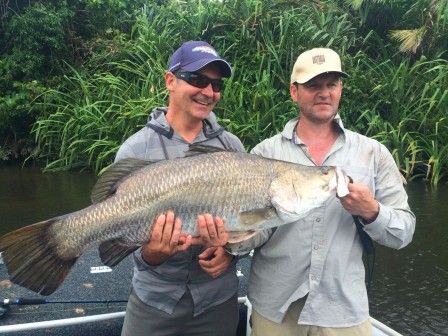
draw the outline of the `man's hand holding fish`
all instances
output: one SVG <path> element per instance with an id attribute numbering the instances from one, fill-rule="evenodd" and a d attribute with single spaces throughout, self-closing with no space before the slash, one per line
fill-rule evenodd
<path id="1" fill-rule="evenodd" d="M 158 265 L 162 263 L 175 253 L 187 250 L 191 243 L 192 238 L 191 235 L 181 235 L 181 221 L 172 211 L 168 211 L 165 215 L 165 213 L 158 216 L 153 225 L 154 225 L 147 243 L 142 246 L 141 253 L 143 259 L 150 265 Z"/>

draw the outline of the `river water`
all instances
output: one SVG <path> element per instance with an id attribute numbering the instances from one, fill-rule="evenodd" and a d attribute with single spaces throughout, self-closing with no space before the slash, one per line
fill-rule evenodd
<path id="1" fill-rule="evenodd" d="M 382 247 L 377 245 L 372 288 L 370 296 L 371 308 L 371 315 L 404 335 L 448 335 L 448 184 L 433 188 L 422 182 L 411 182 L 407 186 L 410 204 L 417 217 L 417 226 L 413 242 L 407 247 L 398 251 Z M 82 208 L 90 203 L 89 195 L 96 179 L 93 174 L 84 172 L 41 173 L 37 168 L 19 168 L 11 166 L 0 166 L 0 235 L 16 228 Z"/>

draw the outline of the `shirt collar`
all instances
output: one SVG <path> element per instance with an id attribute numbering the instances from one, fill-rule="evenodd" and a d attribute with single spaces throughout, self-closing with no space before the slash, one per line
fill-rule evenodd
<path id="1" fill-rule="evenodd" d="M 302 140 L 298 137 L 296 132 L 296 128 L 299 118 L 297 117 L 288 121 L 288 122 L 285 126 L 281 134 L 285 138 L 291 141 L 295 144 L 298 145 L 303 144 Z M 336 114 L 336 115 L 333 120 L 334 123 L 338 126 L 341 131 L 341 135 L 345 135 L 345 128 L 343 124 L 342 120 L 339 114 Z"/>

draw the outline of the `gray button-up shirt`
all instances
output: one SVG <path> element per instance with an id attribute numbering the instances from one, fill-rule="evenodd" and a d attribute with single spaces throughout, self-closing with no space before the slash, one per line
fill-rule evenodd
<path id="1" fill-rule="evenodd" d="M 227 270 L 217 278 L 212 278 L 199 267 L 198 256 L 204 249 L 200 246 L 192 246 L 187 251 L 177 253 L 160 265 L 156 266 L 149 265 L 142 259 L 140 248 L 134 254 L 135 269 L 132 284 L 136 295 L 146 304 L 171 314 L 177 303 L 188 289 L 192 296 L 194 304 L 194 315 L 198 315 L 206 309 L 224 302 L 237 293 L 238 287 L 238 280 L 236 274 L 236 260 L 234 260 Z M 115 162 L 128 157 L 149 160 L 171 159 L 184 156 L 189 144 L 171 128 L 165 118 L 166 108 L 156 108 L 151 114 L 147 125 L 124 142 L 117 153 Z M 238 151 L 244 151 L 244 147 L 238 138 L 232 134 L 225 131 L 216 121 L 213 111 L 204 122 L 203 130 L 192 143 L 231 149 Z"/>
<path id="2" fill-rule="evenodd" d="M 291 303 L 308 294 L 305 305 L 298 319 L 298 323 L 328 327 L 348 327 L 364 322 L 369 316 L 364 267 L 362 260 L 363 249 L 351 214 L 344 209 L 337 198 L 333 197 L 303 220 L 271 230 L 264 231 L 239 249 L 243 252 L 264 243 L 261 247 L 255 249 L 248 287 L 248 295 L 253 307 L 258 313 L 275 322 L 281 322 Z M 341 134 L 324 160 L 324 165 L 340 166 L 355 181 L 367 185 L 381 206 L 376 221 L 364 226 L 364 230 L 377 242 L 383 245 L 398 249 L 405 246 L 411 241 L 415 227 L 415 217 L 408 206 L 406 193 L 403 187 L 401 176 L 389 151 L 378 142 L 354 132 L 344 129 L 338 115 L 336 121 L 341 129 Z M 257 145 L 252 152 L 261 156 L 308 165 L 314 164 L 305 144 L 295 135 L 296 118 L 287 123 L 282 133 L 266 140 Z"/>

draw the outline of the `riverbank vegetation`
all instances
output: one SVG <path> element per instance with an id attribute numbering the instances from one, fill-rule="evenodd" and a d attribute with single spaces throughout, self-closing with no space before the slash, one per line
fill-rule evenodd
<path id="1" fill-rule="evenodd" d="M 350 76 L 344 83 L 344 92 L 340 112 L 347 127 L 379 140 L 389 148 L 406 179 L 426 179 L 434 185 L 448 180 L 448 6 L 448 0 L 385 1 L 347 0 L 332 1 L 258 0 L 173 0 L 161 1 L 112 0 L 56 1 L 16 1 L 13 9 L 9 3 L 1 8 L 0 113 L 0 160 L 38 161 L 48 170 L 91 168 L 98 172 L 112 162 L 115 153 L 122 141 L 145 124 L 148 113 L 153 107 L 166 105 L 167 94 L 162 83 L 169 55 L 185 40 L 198 39 L 209 41 L 233 65 L 234 73 L 227 81 L 222 100 L 216 110 L 222 124 L 240 137 L 247 148 L 282 129 L 285 122 L 298 113 L 289 98 L 289 75 L 298 54 L 308 48 L 326 46 L 338 51 Z"/>

